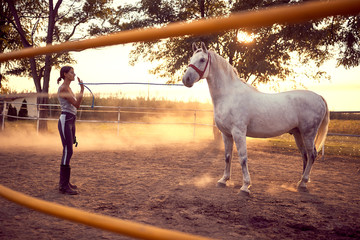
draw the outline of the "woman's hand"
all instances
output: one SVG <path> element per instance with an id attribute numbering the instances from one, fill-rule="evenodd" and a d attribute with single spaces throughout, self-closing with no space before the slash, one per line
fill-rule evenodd
<path id="1" fill-rule="evenodd" d="M 81 88 L 81 92 L 84 92 L 84 88 L 83 81 L 79 79 L 81 78 L 77 77 L 79 83 Z"/>

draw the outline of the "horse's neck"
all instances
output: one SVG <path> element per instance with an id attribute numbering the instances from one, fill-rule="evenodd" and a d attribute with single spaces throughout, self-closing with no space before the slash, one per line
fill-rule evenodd
<path id="1" fill-rule="evenodd" d="M 232 66 L 224 59 L 215 53 L 211 51 L 211 60 L 210 71 L 207 80 L 210 92 L 214 105 L 220 102 L 225 98 L 233 96 L 235 92 L 241 95 L 241 92 L 252 91 L 251 87 L 250 87 L 245 83 L 240 80 Z"/>

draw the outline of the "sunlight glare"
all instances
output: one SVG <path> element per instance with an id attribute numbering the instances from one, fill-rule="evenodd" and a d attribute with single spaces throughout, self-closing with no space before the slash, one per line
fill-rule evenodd
<path id="1" fill-rule="evenodd" d="M 252 42 L 255 38 L 255 35 L 253 33 L 249 34 L 249 33 L 243 31 L 239 31 L 237 35 L 237 40 L 242 43 L 242 42 L 244 43 L 248 43 Z"/>

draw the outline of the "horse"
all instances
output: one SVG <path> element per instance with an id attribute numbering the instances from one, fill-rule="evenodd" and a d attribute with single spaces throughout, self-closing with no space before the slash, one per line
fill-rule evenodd
<path id="1" fill-rule="evenodd" d="M 307 191 L 307 186 L 311 169 L 318 152 L 324 144 L 330 119 L 327 103 L 323 97 L 309 90 L 295 90 L 277 93 L 262 93 L 239 77 L 235 68 L 227 61 L 215 52 L 207 49 L 203 42 L 199 48 L 194 42 L 192 46 L 194 52 L 182 79 L 183 84 L 190 88 L 201 79 L 206 79 L 207 81 L 213 105 L 215 123 L 222 134 L 225 151 L 225 168 L 223 176 L 217 183 L 218 186 L 225 187 L 227 182 L 230 178 L 231 165 L 234 141 L 236 146 L 243 174 L 243 183 L 239 193 L 251 194 L 249 189 L 251 182 L 248 166 L 248 162 L 246 142 L 246 137 L 259 138 L 267 138 L 279 136 L 285 133 L 289 133 L 294 136 L 296 144 L 301 154 L 303 162 L 303 169 L 301 178 L 297 185 L 298 190 Z"/>

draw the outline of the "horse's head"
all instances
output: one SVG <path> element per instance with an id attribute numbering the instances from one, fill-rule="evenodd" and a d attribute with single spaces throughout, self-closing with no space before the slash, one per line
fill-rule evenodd
<path id="1" fill-rule="evenodd" d="M 210 54 L 206 48 L 205 44 L 202 41 L 200 49 L 194 42 L 192 46 L 194 53 L 190 60 L 190 63 L 182 79 L 183 84 L 188 87 L 192 87 L 196 82 L 203 78 L 204 78 L 208 77 L 211 60 L 211 58 Z"/>

